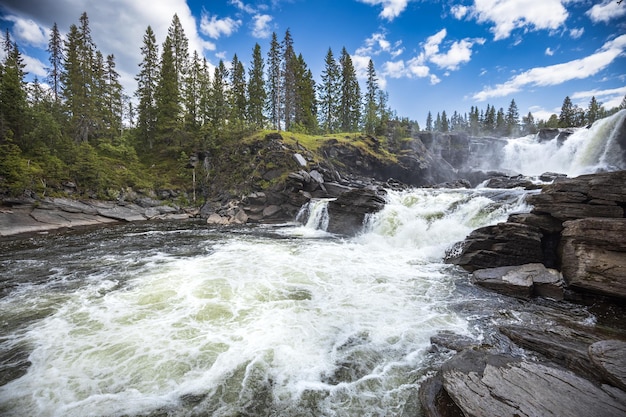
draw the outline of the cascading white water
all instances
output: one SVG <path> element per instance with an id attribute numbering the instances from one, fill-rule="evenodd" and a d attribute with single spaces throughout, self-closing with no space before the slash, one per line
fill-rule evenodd
<path id="1" fill-rule="evenodd" d="M 503 159 L 498 167 L 489 167 L 509 170 L 530 176 L 539 175 L 546 172 L 555 172 L 575 176 L 600 170 L 609 170 L 626 169 L 624 162 L 621 158 L 622 153 L 617 142 L 617 137 L 620 132 L 619 128 L 624 126 L 626 115 L 626 110 L 622 110 L 614 115 L 597 121 L 590 128 L 579 128 L 561 144 L 556 137 L 550 141 L 540 142 L 535 135 L 518 138 L 510 139 L 504 149 Z"/>
<path id="2" fill-rule="evenodd" d="M 296 216 L 296 222 L 303 224 L 305 228 L 326 231 L 329 223 L 328 204 L 332 199 L 313 199 L 304 204 Z"/>
<path id="3" fill-rule="evenodd" d="M 397 416 L 420 415 L 415 401 L 419 384 L 429 365 L 429 338 L 439 330 L 481 334 L 450 306 L 459 298 L 455 284 L 466 277 L 441 261 L 446 248 L 474 228 L 504 220 L 511 211 L 526 211 L 519 191 L 463 190 L 415 190 L 389 193 L 386 208 L 371 217 L 365 233 L 353 239 L 304 239 L 301 226 L 266 227 L 235 234 L 213 232 L 201 229 L 108 233 L 104 230 L 87 235 L 47 241 L 53 237 L 0 250 L 0 282 L 28 274 L 32 276 L 0 298 L 0 316 L 5 321 L 0 340 L 0 358 L 19 357 L 15 352 L 26 352 L 30 364 L 25 373 L 0 387 L 0 414 L 4 416 L 111 416 L 115 415 L 222 416 L 244 415 Z"/>

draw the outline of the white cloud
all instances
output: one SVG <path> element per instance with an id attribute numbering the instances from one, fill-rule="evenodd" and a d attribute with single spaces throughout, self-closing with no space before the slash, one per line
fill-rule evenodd
<path id="1" fill-rule="evenodd" d="M 461 5 L 454 5 L 451 9 L 452 14 L 456 19 L 460 20 L 468 14 L 470 10 L 467 6 Z"/>
<path id="2" fill-rule="evenodd" d="M 442 68 L 450 70 L 457 70 L 461 64 L 469 62 L 471 59 L 473 43 L 484 44 L 484 39 L 482 39 L 471 41 L 467 39 L 453 42 L 448 51 L 444 54 L 435 54 L 429 60 Z"/>
<path id="3" fill-rule="evenodd" d="M 202 13 L 200 27 L 202 33 L 214 39 L 217 39 L 223 35 L 228 36 L 232 35 L 233 33 L 237 31 L 242 22 L 241 20 L 235 20 L 229 17 L 218 19 L 217 16 L 210 16 L 206 13 Z"/>
<path id="4" fill-rule="evenodd" d="M 553 50 L 549 47 L 547 47 L 545 51 L 545 55 L 549 56 L 553 56 L 554 54 L 554 50 Z"/>
<path id="5" fill-rule="evenodd" d="M 404 50 L 401 46 L 402 41 L 398 41 L 393 44 L 386 39 L 386 35 L 383 33 L 374 33 L 373 35 L 365 40 L 365 45 L 357 49 L 356 54 L 359 55 L 378 55 L 383 52 L 388 53 L 394 58 L 400 55 Z"/>
<path id="6" fill-rule="evenodd" d="M 607 42 L 597 51 L 593 54 L 586 57 L 555 65 L 544 67 L 536 67 L 517 75 L 504 83 L 491 87 L 486 88 L 473 96 L 475 100 L 483 101 L 493 97 L 503 97 L 519 91 L 526 86 L 548 86 L 561 84 L 568 81 L 576 79 L 584 79 L 594 75 L 608 66 L 618 57 L 623 54 L 626 47 L 626 34 Z"/>
<path id="7" fill-rule="evenodd" d="M 4 17 L 5 20 L 13 22 L 12 32 L 18 44 L 26 44 L 38 47 L 46 47 L 48 42 L 48 37 L 46 29 L 41 26 L 31 19 L 27 19 L 12 15 Z"/>
<path id="8" fill-rule="evenodd" d="M 435 85 L 439 83 L 442 80 L 436 76 L 437 75 L 431 74 L 430 77 L 430 83 L 431 85 Z"/>
<path id="9" fill-rule="evenodd" d="M 364 3 L 375 6 L 382 5 L 383 9 L 379 16 L 390 21 L 391 21 L 400 15 L 406 8 L 408 4 L 409 0 L 358 0 Z"/>
<path id="10" fill-rule="evenodd" d="M 47 76 L 46 65 L 36 58 L 26 55 L 22 55 L 23 61 L 25 65 L 25 71 L 32 75 L 37 76 L 41 80 Z"/>
<path id="11" fill-rule="evenodd" d="M 273 20 L 272 16 L 265 14 L 257 14 L 253 16 L 253 24 L 252 35 L 256 38 L 262 39 L 267 38 L 271 35 L 272 31 L 270 25 L 271 21 Z"/>
<path id="12" fill-rule="evenodd" d="M 251 14 L 255 14 L 257 13 L 255 9 L 251 6 L 242 2 L 243 1 L 237 0 L 230 0 L 230 3 L 239 9 L 247 13 Z"/>
<path id="13" fill-rule="evenodd" d="M 35 0 L 2 0 L 3 5 L 13 15 L 20 16 L 24 19 L 30 18 L 37 24 L 48 29 L 56 22 L 61 33 L 67 32 L 72 24 L 78 25 L 81 14 L 86 11 L 88 15 L 93 40 L 98 48 L 104 55 L 113 54 L 116 60 L 116 68 L 120 74 L 120 80 L 127 93 L 132 95 L 136 88 L 135 77 L 138 71 L 138 65 L 142 59 L 140 50 L 146 29 L 150 25 L 154 32 L 158 43 L 163 44 L 174 15 L 178 15 L 189 42 L 190 52 L 197 51 L 202 57 L 205 50 L 214 50 L 216 45 L 203 39 L 198 31 L 197 22 L 189 8 L 186 0 L 150 0 L 148 7 L 144 1 L 130 0 L 84 0 L 80 1 L 72 0 L 39 1 Z"/>
<path id="14" fill-rule="evenodd" d="M 497 40 L 508 38 L 513 30 L 521 28 L 528 30 L 541 30 L 545 29 L 554 30 L 564 24 L 568 16 L 568 12 L 562 4 L 563 0 L 475 0 L 472 10 L 472 15 L 476 18 L 478 22 L 490 22 L 495 25 L 491 30 L 494 35 L 494 39 Z"/>
<path id="15" fill-rule="evenodd" d="M 588 102 L 593 96 L 598 101 L 603 104 L 606 109 L 611 109 L 619 106 L 626 95 L 626 86 L 616 88 L 600 90 L 596 89 L 592 90 L 576 92 L 571 95 L 571 100 L 581 100 L 586 99 Z"/>
<path id="16" fill-rule="evenodd" d="M 615 0 L 605 0 L 600 4 L 596 4 L 590 9 L 585 14 L 595 23 L 603 22 L 607 23 L 611 20 L 620 18 L 626 15 L 626 9 L 625 5 L 620 4 Z"/>
<path id="17" fill-rule="evenodd" d="M 584 28 L 575 29 L 577 28 L 570 30 L 570 36 L 572 39 L 576 39 L 580 38 L 583 34 L 584 32 Z"/>

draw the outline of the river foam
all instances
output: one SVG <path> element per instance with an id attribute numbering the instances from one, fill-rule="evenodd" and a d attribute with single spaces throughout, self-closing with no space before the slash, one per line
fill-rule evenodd
<path id="1" fill-rule="evenodd" d="M 0 412 L 7 416 L 93 416 L 164 414 L 175 416 L 204 415 L 403 415 L 419 409 L 415 401 L 418 385 L 433 359 L 428 352 L 431 336 L 442 329 L 469 335 L 468 321 L 450 308 L 457 281 L 467 279 L 460 271 L 441 262 L 445 249 L 472 229 L 504 219 L 509 212 L 526 209 L 516 191 L 504 193 L 491 190 L 418 190 L 390 193 L 386 209 L 368 219 L 364 234 L 348 240 L 322 232 L 306 233 L 307 226 L 298 224 L 251 229 L 234 233 L 211 232 L 204 229 L 97 232 L 56 242 L 54 257 L 46 258 L 39 248 L 15 248 L 11 258 L 29 258 L 38 271 L 50 271 L 46 279 L 19 285 L 0 300 L 2 317 L 17 308 L 28 293 L 28 311 L 44 309 L 40 316 L 20 323 L 19 316 L 2 337 L 2 350 L 27 349 L 30 365 L 24 375 L 0 387 Z M 10 273 L 30 274 L 29 263 L 7 263 Z M 58 263 L 60 258 L 73 259 L 68 264 Z M 49 245 L 43 238 L 32 245 Z"/>

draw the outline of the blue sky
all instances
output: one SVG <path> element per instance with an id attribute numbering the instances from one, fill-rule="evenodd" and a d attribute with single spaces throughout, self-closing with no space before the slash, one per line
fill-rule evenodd
<path id="1" fill-rule="evenodd" d="M 51 27 L 55 21 L 64 34 L 85 10 L 89 17 L 94 41 L 103 54 L 114 54 L 127 94 L 134 92 L 143 34 L 149 24 L 154 29 L 159 43 L 163 42 L 174 13 L 178 15 L 193 48 L 215 65 L 222 59 L 228 63 L 236 53 L 242 62 L 249 64 L 254 43 L 259 43 L 266 58 L 272 31 L 282 40 L 287 28 L 292 32 L 296 52 L 301 53 L 319 81 L 328 47 L 338 56 L 344 46 L 350 54 L 361 76 L 371 58 L 374 62 L 380 85 L 389 93 L 390 105 L 398 115 L 416 120 L 424 127 L 427 112 L 467 113 L 472 105 L 484 109 L 488 104 L 506 109 L 514 98 L 522 116 L 530 112 L 538 119 L 546 119 L 553 113 L 559 113 L 565 95 L 585 109 L 593 95 L 608 108 L 619 105 L 626 92 L 626 2 L 617 5 L 617 0 L 476 0 L 469 1 L 369 0 L 105 0 L 3 0 L 0 4 L 0 25 L 3 31 L 8 28 L 23 52 L 29 73 L 43 78 L 48 61 L 45 51 Z"/>

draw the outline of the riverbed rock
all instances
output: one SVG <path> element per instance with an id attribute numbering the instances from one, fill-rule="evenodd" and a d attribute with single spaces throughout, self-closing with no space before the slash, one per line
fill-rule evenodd
<path id="1" fill-rule="evenodd" d="M 560 367 L 501 354 L 494 354 L 477 350 L 465 350 L 455 356 L 442 366 L 441 374 L 443 387 L 454 402 L 466 417 L 481 416 L 559 416 L 586 417 L 590 416 L 623 417 L 626 413 L 626 396 L 623 392 L 600 387 L 577 375 Z"/>
<path id="2" fill-rule="evenodd" d="M 597 367 L 605 378 L 615 386 L 626 391 L 626 342 L 621 340 L 603 340 L 592 344 L 588 350 L 590 359 Z"/>
<path id="3" fill-rule="evenodd" d="M 502 223 L 473 230 L 468 237 L 449 252 L 446 258 L 446 262 L 458 265 L 471 272 L 480 269 L 536 263 L 541 263 L 543 259 L 541 240 L 542 235 L 538 228 L 524 224 L 510 223 Z"/>
<path id="4" fill-rule="evenodd" d="M 350 236 L 362 231 L 366 215 L 380 211 L 384 206 L 386 202 L 385 198 L 386 192 L 382 189 L 364 188 L 366 189 L 353 189 L 343 193 L 334 200 L 329 202 L 328 206 L 329 222 L 327 231 L 331 233 Z"/>
<path id="5" fill-rule="evenodd" d="M 588 291 L 608 296 L 626 299 L 626 219 L 587 218 L 565 222 L 561 242 L 561 254 L 563 275 L 569 286 L 576 289 Z"/>
<path id="6" fill-rule="evenodd" d="M 563 300 L 563 289 L 564 285 L 562 277 L 558 270 L 546 268 L 542 263 L 534 263 L 520 266 L 509 266 L 476 270 L 472 273 L 471 278 L 472 283 L 488 289 L 490 289 L 505 295 L 512 296 L 517 298 L 528 299 L 534 296 L 541 296 L 548 297 L 559 300 Z"/>

